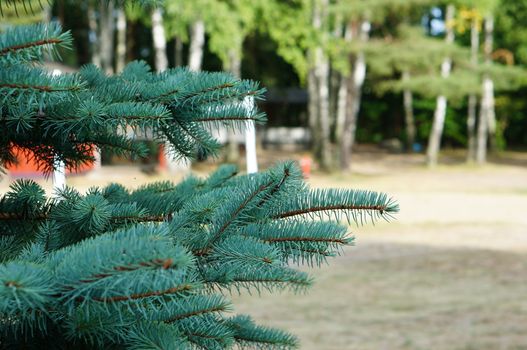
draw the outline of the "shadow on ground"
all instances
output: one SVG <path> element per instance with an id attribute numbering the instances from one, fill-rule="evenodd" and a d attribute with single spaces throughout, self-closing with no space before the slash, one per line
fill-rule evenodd
<path id="1" fill-rule="evenodd" d="M 297 295 L 287 292 L 274 296 L 264 293 L 260 297 L 243 295 L 235 298 L 236 311 L 251 313 L 259 322 L 284 328 L 298 335 L 302 343 L 301 349 L 520 349 L 527 349 L 527 335 L 524 328 L 527 323 L 527 285 L 524 278 L 527 274 L 527 254 L 479 249 L 435 248 L 425 245 L 364 242 L 361 246 L 348 248 L 343 256 L 332 261 L 330 265 L 314 271 L 316 282 L 314 286 L 307 294 Z"/>

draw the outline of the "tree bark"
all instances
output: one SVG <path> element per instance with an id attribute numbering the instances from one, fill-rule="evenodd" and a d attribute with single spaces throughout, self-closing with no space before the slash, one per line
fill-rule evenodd
<path id="1" fill-rule="evenodd" d="M 329 0 L 324 0 L 316 1 L 313 1 L 312 23 L 313 28 L 321 33 L 321 41 L 313 51 L 313 75 L 316 86 L 313 90 L 316 96 L 317 104 L 313 106 L 316 111 L 316 122 L 312 121 L 312 130 L 315 152 L 315 156 L 321 169 L 326 171 L 331 169 L 330 138 L 330 109 L 329 92 L 330 88 L 329 65 L 329 61 L 324 51 L 327 38 L 326 32 Z"/>
<path id="2" fill-rule="evenodd" d="M 366 74 L 366 67 L 365 56 L 363 52 L 359 52 L 356 57 L 353 72 L 348 81 L 346 107 L 346 114 L 342 136 L 340 144 L 340 149 L 339 153 L 340 157 L 340 166 L 341 170 L 349 170 L 351 163 L 352 148 L 355 142 L 356 131 L 362 93 L 362 87 L 364 83 Z M 361 41 L 367 41 L 369 38 L 369 34 L 371 27 L 370 22 L 365 20 L 360 25 L 360 32 L 359 36 Z"/>
<path id="3" fill-rule="evenodd" d="M 321 136 L 320 139 L 320 153 L 319 164 L 322 170 L 331 170 L 330 137 L 330 121 L 329 90 L 329 62 L 322 49 L 320 47 L 316 49 L 317 60 L 318 96 L 319 97 L 318 106 L 319 123 Z"/>
<path id="4" fill-rule="evenodd" d="M 168 61 L 166 49 L 166 37 L 163 23 L 162 12 L 160 8 L 155 8 L 152 12 L 151 16 L 152 22 L 152 30 L 153 42 L 155 57 L 155 67 L 157 72 L 165 71 L 168 67 Z M 186 161 L 178 161 L 172 157 L 173 151 L 172 146 L 169 142 L 165 142 L 165 156 L 167 163 L 167 168 L 170 173 L 175 173 L 181 171 L 188 171 L 190 168 L 190 162 Z"/>
<path id="5" fill-rule="evenodd" d="M 487 142 L 488 134 L 491 134 L 491 140 L 493 140 L 495 136 L 495 120 L 494 97 L 494 85 L 492 80 L 488 74 L 485 74 L 483 81 L 482 92 L 481 108 L 478 127 L 477 142 L 477 149 L 476 160 L 478 164 L 483 164 L 486 162 L 487 150 Z M 493 36 L 494 23 L 492 15 L 487 15 L 485 18 L 485 38 L 484 45 L 485 63 L 488 67 L 492 62 Z"/>
<path id="6" fill-rule="evenodd" d="M 346 120 L 346 113 L 348 90 L 350 77 L 352 76 L 352 67 L 353 55 L 348 55 L 348 60 L 350 67 L 350 72 L 345 75 L 341 75 L 337 92 L 335 131 L 335 141 L 337 145 L 341 144 L 343 134 Z M 348 44 L 352 42 L 353 36 L 353 26 L 351 22 L 346 25 L 343 34 L 344 42 Z"/>
<path id="7" fill-rule="evenodd" d="M 203 50 L 205 39 L 205 23 L 201 20 L 197 20 L 191 25 L 190 43 L 188 65 L 190 70 L 196 71 L 200 71 L 202 67 L 203 54 Z"/>
<path id="8" fill-rule="evenodd" d="M 488 88 L 489 108 L 487 116 L 488 122 L 488 128 L 490 144 L 490 150 L 495 151 L 497 147 L 496 142 L 496 118 L 495 109 L 494 88 L 493 81 L 489 78 L 490 82 L 488 84 Z M 486 64 L 490 65 L 492 62 L 493 45 L 494 19 L 490 13 L 485 19 L 485 48 L 484 46 L 486 60 Z"/>
<path id="9" fill-rule="evenodd" d="M 339 109 L 339 92 L 341 89 L 342 83 L 345 77 L 345 74 L 343 74 L 334 68 L 332 64 L 330 66 L 330 109 L 331 127 L 330 125 L 331 142 L 337 142 L 338 117 Z M 334 38 L 339 39 L 344 39 L 346 31 L 343 20 L 341 14 L 337 13 L 334 17 L 334 26 L 332 34 Z"/>
<path id="10" fill-rule="evenodd" d="M 308 96 L 308 125 L 311 132 L 311 145 L 312 151 L 315 155 L 319 155 L 320 135 L 320 130 L 318 126 L 319 121 L 318 102 L 318 92 L 316 72 L 314 66 L 309 69 L 307 80 Z M 313 49 L 310 51 L 310 57 L 314 57 Z"/>
<path id="11" fill-rule="evenodd" d="M 113 74 L 114 70 L 113 68 L 114 36 L 114 18 L 113 14 L 114 10 L 114 0 L 109 0 L 107 1 L 101 1 L 99 8 L 100 19 L 99 28 L 100 32 L 99 34 L 100 46 L 101 68 L 108 74 Z"/>
<path id="12" fill-rule="evenodd" d="M 476 160 L 476 150 L 477 146 L 476 137 L 476 127 L 477 105 L 477 99 L 476 94 L 469 94 L 468 105 L 467 128 L 468 145 L 467 161 L 472 162 Z M 474 69 L 477 67 L 478 62 L 479 40 L 479 36 L 478 19 L 474 17 L 471 22 L 471 63 Z"/>
<path id="13" fill-rule="evenodd" d="M 117 11 L 117 22 L 116 26 L 117 32 L 116 39 L 117 37 L 116 50 L 116 58 L 115 63 L 116 68 L 115 69 L 117 73 L 122 71 L 126 63 L 126 37 L 127 25 L 125 13 L 123 9 L 119 8 Z"/>
<path id="14" fill-rule="evenodd" d="M 321 143 L 320 120 L 319 100 L 320 100 L 318 85 L 319 85 L 318 75 L 317 48 L 310 48 L 308 51 L 308 59 L 310 67 L 308 73 L 307 81 L 308 89 L 308 122 L 311 133 L 311 146 L 315 159 L 320 160 Z M 319 30 L 321 29 L 321 16 L 319 7 L 316 0 L 312 0 L 312 25 L 314 29 Z"/>
<path id="15" fill-rule="evenodd" d="M 433 166 L 437 165 L 440 146 L 446 114 L 447 100 L 446 96 L 441 95 L 436 98 L 436 109 L 435 109 L 432 127 L 429 138 L 427 152 L 427 166 Z M 445 20 L 446 24 L 447 32 L 445 40 L 446 40 L 447 44 L 452 44 L 454 40 L 454 32 L 451 24 L 454 18 L 454 6 L 450 4 L 447 7 Z M 450 74 L 452 63 L 450 57 L 446 57 L 441 66 L 441 74 L 443 78 L 447 78 Z"/>
<path id="16" fill-rule="evenodd" d="M 183 66 L 183 43 L 181 39 L 179 37 L 175 37 L 174 48 L 174 62 L 176 67 L 180 67 Z"/>
<path id="17" fill-rule="evenodd" d="M 405 118 L 406 136 L 407 151 L 411 153 L 413 152 L 413 148 L 415 141 L 416 132 L 414 116 L 413 109 L 413 95 L 411 89 L 404 89 L 403 94 L 403 102 Z M 403 81 L 408 81 L 410 78 L 410 74 L 408 71 L 404 71 L 402 77 Z"/>
<path id="18" fill-rule="evenodd" d="M 240 157 L 239 149 L 237 140 L 236 135 L 232 129 L 228 129 L 227 136 L 227 147 L 226 162 L 234 163 L 238 161 Z M 241 79 L 241 58 L 239 54 L 235 49 L 231 49 L 228 55 L 229 59 L 228 66 L 223 69 L 228 71 L 234 76 Z"/>
<path id="19" fill-rule="evenodd" d="M 164 29 L 161 9 L 155 8 L 153 11 L 151 16 L 152 20 L 152 31 L 154 47 L 155 55 L 155 67 L 158 72 L 162 72 L 168 68 L 168 62 L 166 50 L 166 37 Z"/>
<path id="20" fill-rule="evenodd" d="M 91 2 L 88 2 L 88 6 L 87 10 L 88 18 L 89 36 L 91 55 L 91 63 L 97 66 L 97 67 L 101 67 L 100 46 L 99 48 L 100 41 L 98 24 L 95 11 Z"/>

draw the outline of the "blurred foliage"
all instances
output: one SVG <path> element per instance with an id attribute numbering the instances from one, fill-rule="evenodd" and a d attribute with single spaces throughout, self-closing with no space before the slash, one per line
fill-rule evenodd
<path id="1" fill-rule="evenodd" d="M 309 49 L 322 45 L 331 61 L 333 69 L 346 74 L 349 70 L 349 57 L 359 50 L 365 51 L 368 67 L 357 136 L 359 142 L 378 142 L 386 138 L 405 138 L 401 91 L 405 88 L 414 92 L 414 106 L 419 140 L 424 141 L 429 131 L 433 113 L 434 97 L 441 92 L 450 99 L 443 144 L 461 146 L 465 144 L 467 104 L 467 94 L 481 95 L 481 79 L 488 72 L 494 79 L 496 91 L 497 145 L 527 147 L 527 102 L 524 97 L 527 92 L 527 76 L 524 70 L 527 66 L 527 0 L 331 0 L 329 10 L 332 19 L 324 29 L 328 34 L 317 32 L 312 25 L 312 0 L 164 0 L 159 2 L 163 6 L 169 61 L 173 63 L 174 37 L 182 41 L 184 54 L 188 51 L 190 24 L 199 19 L 204 21 L 207 35 L 204 56 L 203 68 L 210 70 L 228 69 L 231 54 L 237 54 L 242 60 L 242 77 L 258 80 L 270 89 L 298 88 L 304 86 L 310 65 Z M 74 55 L 64 57 L 66 62 L 72 65 L 80 65 L 89 62 L 89 37 L 87 28 L 86 7 L 87 0 L 79 1 L 52 1 L 52 16 L 73 32 L 76 44 Z M 126 5 L 128 24 L 128 59 L 143 59 L 152 63 L 150 12 L 139 6 Z M 491 66 L 480 65 L 476 69 L 470 65 L 470 21 L 476 17 L 481 32 L 483 17 L 492 12 L 495 18 L 493 62 Z M 445 45 L 441 34 L 435 37 L 427 33 L 423 18 L 434 8 L 443 9 L 448 2 L 456 6 L 456 22 L 445 24 L 456 27 L 456 45 Z M 359 21 L 367 18 L 372 24 L 370 41 L 363 45 L 357 40 L 345 44 L 342 39 L 332 33 L 333 21 Z M 305 122 L 305 103 L 297 102 L 268 106 L 270 125 L 298 125 Z M 27 0 L 36 10 L 34 14 L 14 13 L 14 8 L 2 7 L 6 14 L 0 27 L 14 23 L 40 20 L 45 13 L 39 6 L 39 0 Z M 439 66 L 446 55 L 454 57 L 454 67 L 450 79 L 441 79 Z M 410 79 L 403 82 L 401 78 L 404 71 L 409 73 Z"/>

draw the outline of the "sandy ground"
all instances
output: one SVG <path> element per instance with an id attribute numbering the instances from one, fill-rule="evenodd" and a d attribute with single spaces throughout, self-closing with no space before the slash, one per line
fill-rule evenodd
<path id="1" fill-rule="evenodd" d="M 329 265 L 312 271 L 317 284 L 306 294 L 297 295 L 290 293 L 235 296 L 235 311 L 252 314 L 259 323 L 286 329 L 298 335 L 304 349 L 527 349 L 527 155 L 516 153 L 493 159 L 493 163 L 483 167 L 462 165 L 459 154 L 444 158 L 445 164 L 433 170 L 424 169 L 421 156 L 391 155 L 365 151 L 356 156 L 352 174 L 326 176 L 315 173 L 308 182 L 314 187 L 351 187 L 386 191 L 400 202 L 401 211 L 394 222 L 370 226 L 350 228 L 356 236 L 356 246 L 347 248 L 342 256 L 331 261 Z M 147 181 L 166 179 L 166 175 L 151 177 L 131 168 L 111 167 L 94 174 L 68 178 L 69 183 L 82 189 L 112 181 L 117 181 L 134 188 Z M 10 180 L 5 177 L 0 183 L 0 192 L 4 191 Z M 206 172 L 208 167 L 198 167 L 198 172 Z M 50 188 L 49 180 L 44 187 Z"/>
<path id="2" fill-rule="evenodd" d="M 350 187 L 374 189 L 388 192 L 400 202 L 401 211 L 394 222 L 352 229 L 356 236 L 356 246 L 346 249 L 344 255 L 315 271 L 316 285 L 305 295 L 263 295 L 258 302 L 246 295 L 236 299 L 237 311 L 251 313 L 262 323 L 286 328 L 300 337 L 304 349 L 527 349 L 527 212 L 527 168 L 518 156 L 510 158 L 508 164 L 491 164 L 482 168 L 454 164 L 430 170 L 419 165 L 421 158 L 371 154 L 359 154 L 353 174 L 326 177 L 314 176 L 310 181 L 314 187 Z"/>

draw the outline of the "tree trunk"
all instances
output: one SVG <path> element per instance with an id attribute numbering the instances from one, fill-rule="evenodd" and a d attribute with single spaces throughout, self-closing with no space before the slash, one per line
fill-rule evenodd
<path id="1" fill-rule="evenodd" d="M 331 166 L 330 139 L 330 121 L 329 90 L 329 62 L 322 49 L 320 47 L 316 49 L 317 63 L 317 71 L 318 89 L 317 93 L 319 98 L 318 105 L 318 109 L 320 133 L 320 145 L 319 164 L 322 170 L 330 170 Z"/>
<path id="2" fill-rule="evenodd" d="M 100 46 L 99 48 L 100 41 L 98 24 L 95 11 L 91 2 L 88 2 L 88 6 L 87 11 L 88 17 L 89 37 L 91 56 L 91 63 L 97 66 L 97 67 L 101 67 Z"/>
<path id="3" fill-rule="evenodd" d="M 314 27 L 321 30 L 323 37 L 321 45 L 315 49 L 316 72 L 317 80 L 318 110 L 320 133 L 319 157 L 318 161 L 321 169 L 327 171 L 331 169 L 330 131 L 330 75 L 329 77 L 330 70 L 329 61 L 327 56 L 324 51 L 324 45 L 326 41 L 326 34 L 324 30 L 326 26 L 328 12 L 329 0 L 321 0 L 319 3 L 320 8 L 316 12 L 314 19 Z"/>
<path id="4" fill-rule="evenodd" d="M 338 88 L 336 101 L 335 136 L 335 141 L 337 145 L 341 144 L 343 134 L 346 120 L 346 113 L 348 90 L 349 85 L 352 74 L 351 72 L 345 75 L 341 75 Z M 346 25 L 343 33 L 344 43 L 351 43 L 353 36 L 353 27 L 351 22 Z M 352 55 L 348 55 L 348 61 L 350 66 L 350 70 L 352 70 L 352 63 L 353 59 Z"/>
<path id="5" fill-rule="evenodd" d="M 494 85 L 492 80 L 488 74 L 486 74 L 483 80 L 482 93 L 481 108 L 478 128 L 477 143 L 477 151 L 476 160 L 478 164 L 483 164 L 486 162 L 487 148 L 487 140 L 488 134 L 490 134 L 492 142 L 494 142 L 495 132 L 495 120 L 494 97 Z M 494 23 L 492 15 L 485 16 L 485 40 L 484 45 L 485 63 L 488 67 L 492 62 L 493 36 Z"/>
<path id="6" fill-rule="evenodd" d="M 101 1 L 99 8 L 100 19 L 99 28 L 100 32 L 99 34 L 100 46 L 101 68 L 108 74 L 113 74 L 113 63 L 114 41 L 114 18 L 113 14 L 114 10 L 114 0 L 109 0 L 107 1 Z"/>
<path id="7" fill-rule="evenodd" d="M 203 54 L 203 50 L 205 39 L 205 23 L 201 20 L 197 20 L 192 24 L 190 38 L 189 58 L 188 63 L 189 69 L 195 71 L 200 71 L 202 66 Z"/>
<path id="8" fill-rule="evenodd" d="M 412 91 L 408 89 L 404 89 L 403 94 L 403 100 L 405 119 L 406 135 L 407 151 L 412 153 L 415 141 L 416 132 L 414 116 L 413 109 L 413 96 Z M 408 81 L 410 78 L 410 74 L 408 71 L 404 71 L 402 77 L 403 81 Z"/>
<path id="9" fill-rule="evenodd" d="M 467 161 L 472 162 L 476 160 L 476 151 L 477 147 L 476 138 L 476 127 L 477 105 L 477 98 L 475 94 L 469 94 L 468 105 L 467 130 L 468 142 Z"/>
<path id="10" fill-rule="evenodd" d="M 440 146 L 446 114 L 447 102 L 446 96 L 441 95 L 436 98 L 436 107 L 432 127 L 429 138 L 427 152 L 427 162 L 428 166 L 433 166 L 437 165 Z M 447 29 L 446 40 L 447 44 L 452 44 L 454 40 L 454 32 L 451 24 L 454 18 L 454 6 L 450 4 L 447 8 L 445 21 Z M 450 57 L 444 59 L 441 68 L 441 73 L 443 78 L 447 78 L 450 74 L 452 63 Z"/>
<path id="11" fill-rule="evenodd" d="M 238 143 L 236 137 L 236 135 L 232 129 L 228 129 L 227 136 L 227 147 L 226 162 L 235 163 L 239 160 L 240 156 Z M 224 67 L 224 70 L 228 71 L 234 76 L 241 79 L 241 59 L 240 54 L 233 49 L 231 49 L 228 55 L 229 59 L 228 67 Z"/>
<path id="12" fill-rule="evenodd" d="M 175 37 L 174 48 L 174 62 L 176 67 L 180 67 L 183 66 L 183 43 L 181 39 L 179 37 Z"/>
<path id="13" fill-rule="evenodd" d="M 311 133 L 311 146 L 315 159 L 320 160 L 321 156 L 321 143 L 322 135 L 320 129 L 320 111 L 319 107 L 320 99 L 319 92 L 318 61 L 317 48 L 311 48 L 308 52 L 308 59 L 310 67 L 308 73 L 308 95 L 309 99 L 308 104 L 308 120 Z M 312 25 L 315 30 L 321 30 L 321 16 L 320 9 L 316 1 L 312 1 Z"/>
<path id="14" fill-rule="evenodd" d="M 166 37 L 163 23 L 162 12 L 160 8 L 155 8 L 152 12 L 151 16 L 152 22 L 152 32 L 155 57 L 154 59 L 156 71 L 159 72 L 165 71 L 168 67 L 168 61 L 166 49 Z M 171 156 L 173 152 L 172 146 L 169 142 L 165 142 L 165 158 L 167 162 L 167 168 L 170 173 L 174 173 L 182 171 L 184 172 L 190 170 L 190 162 L 186 161 L 178 161 Z"/>
<path id="15" fill-rule="evenodd" d="M 311 145 L 312 151 L 315 155 L 315 156 L 319 154 L 320 136 L 320 131 L 318 125 L 319 121 L 318 104 L 318 92 L 316 72 L 314 67 L 309 69 L 307 81 L 308 95 L 308 124 L 311 134 Z M 314 57 L 312 50 L 310 51 L 310 57 Z"/>
<path id="16" fill-rule="evenodd" d="M 117 11 L 117 23 L 116 27 L 117 31 L 116 39 L 117 37 L 116 50 L 116 72 L 118 73 L 122 71 L 126 63 L 126 29 L 127 24 L 124 9 L 120 8 Z"/>
<path id="17" fill-rule="evenodd" d="M 470 94 L 468 101 L 468 105 L 467 128 L 468 144 L 467 161 L 472 162 L 476 160 L 476 150 L 477 146 L 476 139 L 476 127 L 477 105 L 477 98 L 475 94 Z M 474 17 L 471 22 L 471 63 L 474 69 L 477 67 L 478 62 L 479 40 L 479 32 L 478 19 Z"/>
<path id="18" fill-rule="evenodd" d="M 476 160 L 478 164 L 483 164 L 486 162 L 487 146 L 487 142 L 489 126 L 489 119 L 488 114 L 491 113 L 492 106 L 491 103 L 493 87 L 493 83 L 491 79 L 487 77 L 485 77 L 483 82 L 481 107 L 479 116 L 477 138 L 477 149 Z"/>
<path id="19" fill-rule="evenodd" d="M 154 47 L 155 55 L 155 67 L 158 72 L 162 72 L 168 68 L 168 62 L 166 50 L 166 38 L 164 29 L 161 9 L 155 8 L 152 13 L 152 31 Z"/>
<path id="20" fill-rule="evenodd" d="M 366 74 L 366 66 L 365 57 L 363 52 L 359 52 L 357 55 L 354 66 L 353 72 L 348 81 L 346 107 L 346 114 L 342 136 L 340 144 L 340 149 L 339 153 L 340 157 L 340 166 L 341 170 L 349 170 L 351 163 L 352 148 L 355 142 L 356 130 L 357 126 L 358 116 L 360 109 L 362 90 Z M 371 27 L 370 21 L 363 21 L 360 25 L 360 40 L 366 42 L 369 38 L 369 34 Z"/>
<path id="21" fill-rule="evenodd" d="M 339 92 L 344 84 L 343 85 L 343 81 L 346 76 L 337 70 L 332 66 L 334 65 L 330 65 L 330 109 L 331 127 L 330 125 L 331 142 L 337 142 L 338 117 L 339 111 Z M 346 31 L 346 29 L 343 23 L 343 19 L 341 15 L 337 13 L 335 16 L 334 21 L 333 38 L 338 39 L 344 39 Z"/>

